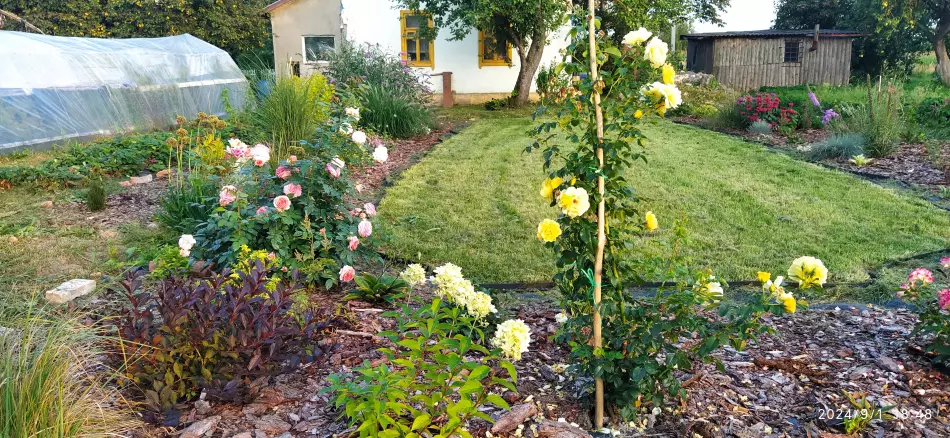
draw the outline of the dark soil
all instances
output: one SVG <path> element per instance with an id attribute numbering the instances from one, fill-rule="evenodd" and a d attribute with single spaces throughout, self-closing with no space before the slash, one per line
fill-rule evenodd
<path id="1" fill-rule="evenodd" d="M 143 224 L 151 223 L 155 214 L 158 210 L 161 199 L 168 187 L 168 179 L 156 179 L 149 183 L 132 185 L 128 187 L 122 187 L 120 191 L 112 193 L 107 196 L 105 209 L 95 212 L 89 211 L 84 201 L 77 199 L 61 204 L 53 204 L 53 215 L 58 223 L 65 225 L 86 225 L 105 230 L 112 229 L 124 224 L 137 221 Z"/>

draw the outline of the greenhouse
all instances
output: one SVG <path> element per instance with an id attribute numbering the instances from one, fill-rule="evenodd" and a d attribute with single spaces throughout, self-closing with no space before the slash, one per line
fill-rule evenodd
<path id="1" fill-rule="evenodd" d="M 190 35 L 182 35 L 162 38 L 110 39 L 63 37 L 18 32 L 0 31 L 0 153 L 23 149 L 40 149 L 63 143 L 136 130 L 166 128 L 174 124 L 176 116 L 194 117 L 198 112 L 223 115 L 227 105 L 242 109 L 247 92 L 247 80 L 227 52 Z"/>

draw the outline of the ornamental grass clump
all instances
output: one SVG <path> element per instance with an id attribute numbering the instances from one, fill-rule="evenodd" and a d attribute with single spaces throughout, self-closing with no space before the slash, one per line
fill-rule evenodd
<path id="1" fill-rule="evenodd" d="M 592 1 L 589 14 L 573 16 L 572 45 L 565 51 L 573 55 L 556 67 L 570 77 L 580 78 L 559 105 L 538 108 L 543 121 L 535 130 L 536 140 L 526 151 L 543 150 L 547 180 L 542 183 L 541 196 L 551 204 L 551 215 L 538 225 L 538 238 L 556 254 L 555 284 L 561 294 L 564 317 L 556 339 L 570 346 L 573 370 L 593 379 L 594 428 L 604 427 L 604 410 L 610 410 L 612 422 L 634 418 L 642 409 L 662 408 L 667 397 L 685 398 L 676 370 L 692 370 L 695 362 L 712 360 L 711 353 L 726 343 L 739 350 L 769 328 L 761 324 L 764 313 L 792 313 L 806 303 L 786 293 L 778 278 L 745 304 L 723 299 L 729 285 L 708 270 L 696 271 L 682 252 L 687 236 L 683 221 L 673 221 L 666 234 L 669 248 L 665 257 L 644 257 L 637 247 L 648 235 L 660 242 L 661 222 L 654 212 L 645 212 L 638 206 L 638 195 L 626 178 L 631 166 L 646 158 L 647 142 L 638 125 L 646 119 L 660 116 L 682 104 L 682 96 L 673 82 L 673 66 L 666 64 L 664 44 L 643 28 L 625 37 L 626 47 L 614 47 L 604 33 L 597 30 Z M 818 262 L 807 259 L 796 263 L 794 273 L 804 288 L 821 289 L 828 271 L 819 272 Z M 662 283 L 654 296 L 632 297 L 628 289 L 649 280 Z M 780 123 L 779 103 L 775 101 L 762 110 Z M 600 66 L 608 62 L 614 67 L 600 72 Z M 575 144 L 564 147 L 564 138 Z"/>

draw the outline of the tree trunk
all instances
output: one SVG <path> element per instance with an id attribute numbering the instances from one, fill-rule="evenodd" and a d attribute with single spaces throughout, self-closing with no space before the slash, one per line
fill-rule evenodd
<path id="1" fill-rule="evenodd" d="M 547 35 L 544 34 L 532 36 L 530 45 L 525 51 L 523 43 L 519 45 L 518 53 L 520 61 L 520 67 L 518 76 L 513 93 L 514 95 L 511 101 L 511 105 L 517 107 L 522 106 L 528 102 L 532 82 L 540 64 Z"/>
<path id="2" fill-rule="evenodd" d="M 943 15 L 938 23 L 935 36 L 934 44 L 934 48 L 937 60 L 936 71 L 944 84 L 950 86 L 950 57 L 947 50 L 947 37 L 950 32 L 950 13 Z"/>

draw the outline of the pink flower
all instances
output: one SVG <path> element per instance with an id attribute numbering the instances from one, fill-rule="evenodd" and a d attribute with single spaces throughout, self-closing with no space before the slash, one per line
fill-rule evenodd
<path id="1" fill-rule="evenodd" d="M 943 269 L 950 269 L 950 257 L 940 258 L 940 263 Z"/>
<path id="2" fill-rule="evenodd" d="M 267 214 L 268 211 L 267 208 L 268 207 L 262 206 L 256 210 L 256 215 L 260 216 L 263 215 Z"/>
<path id="3" fill-rule="evenodd" d="M 905 291 L 904 289 L 900 289 L 895 293 L 896 298 L 901 299 L 905 296 Z"/>
<path id="4" fill-rule="evenodd" d="M 922 283 L 922 285 L 928 285 L 934 283 L 934 278 L 932 272 L 924 268 L 917 268 L 910 273 L 908 277 L 908 282 L 911 287 L 916 287 L 918 281 Z"/>
<path id="5" fill-rule="evenodd" d="M 947 309 L 950 305 L 950 289 L 943 289 L 937 293 L 938 303 L 941 309 Z"/>
<path id="6" fill-rule="evenodd" d="M 349 239 L 349 243 L 348 247 L 350 251 L 355 251 L 360 243 L 359 238 L 355 236 L 351 236 Z"/>
<path id="7" fill-rule="evenodd" d="M 276 259 L 276 254 L 273 252 L 269 252 L 267 256 L 269 260 L 270 259 L 272 260 Z"/>
<path id="8" fill-rule="evenodd" d="M 342 267 L 339 273 L 339 280 L 344 283 L 350 281 L 354 278 L 355 274 L 355 269 L 351 266 L 347 265 Z"/>
<path id="9" fill-rule="evenodd" d="M 302 192 L 302 188 L 299 184 L 289 183 L 283 187 L 283 191 L 285 195 L 290 195 L 294 198 L 301 196 Z"/>
<path id="10" fill-rule="evenodd" d="M 234 158 L 237 159 L 244 159 L 249 158 L 250 154 L 248 146 L 238 139 L 234 138 L 229 139 L 229 145 L 226 149 L 226 152 Z"/>
<path id="11" fill-rule="evenodd" d="M 288 179 L 292 174 L 291 170 L 288 167 L 284 166 L 279 166 L 276 170 L 276 176 L 281 179 L 284 180 Z"/>
<path id="12" fill-rule="evenodd" d="M 341 174 L 341 170 L 335 166 L 331 163 L 328 163 L 326 167 L 327 172 L 333 177 L 335 178 L 339 178 Z"/>
<path id="13" fill-rule="evenodd" d="M 250 155 L 253 160 L 255 165 L 259 167 L 263 165 L 270 160 L 270 150 L 266 145 L 262 144 L 258 144 L 250 149 Z"/>
<path id="14" fill-rule="evenodd" d="M 358 232 L 359 236 L 364 238 L 369 237 L 372 233 L 372 223 L 364 218 L 358 225 Z"/>
<path id="15" fill-rule="evenodd" d="M 296 155 L 290 155 L 288 158 L 288 162 L 291 164 L 293 164 L 297 162 L 297 158 Z"/>
<path id="16" fill-rule="evenodd" d="M 377 212 L 375 206 L 371 203 L 365 203 L 364 205 L 364 209 L 368 216 L 373 217 L 377 216 Z"/>
<path id="17" fill-rule="evenodd" d="M 235 201 L 236 199 L 237 188 L 232 185 L 224 186 L 219 194 L 219 204 L 222 206 L 226 206 Z"/>
<path id="18" fill-rule="evenodd" d="M 288 210 L 291 206 L 291 201 L 287 196 L 281 195 L 275 198 L 273 202 L 275 208 L 278 212 L 282 212 Z"/>

